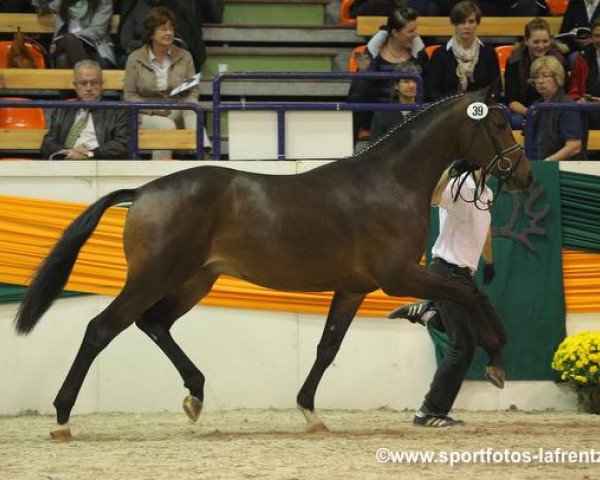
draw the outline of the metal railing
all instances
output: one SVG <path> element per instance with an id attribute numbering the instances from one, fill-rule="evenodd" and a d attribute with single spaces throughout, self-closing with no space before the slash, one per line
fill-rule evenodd
<path id="1" fill-rule="evenodd" d="M 139 129 L 138 115 L 140 110 L 193 110 L 196 114 L 196 150 L 195 155 L 196 159 L 200 160 L 204 158 L 204 141 L 203 134 L 204 128 L 203 111 L 199 104 L 191 103 L 131 102 L 115 101 L 100 101 L 94 102 L 72 101 L 32 100 L 2 100 L 0 97 L 0 108 L 33 108 L 39 107 L 44 108 L 65 108 L 76 109 L 87 108 L 91 109 L 100 108 L 108 109 L 115 108 L 120 108 L 129 110 L 129 119 L 131 128 L 130 133 L 130 150 L 131 158 L 135 160 L 139 155 L 138 135 Z"/>
<path id="2" fill-rule="evenodd" d="M 256 110 L 277 111 L 277 125 L 278 159 L 285 160 L 285 128 L 284 115 L 286 111 L 294 110 L 331 111 L 418 110 L 423 102 L 424 86 L 421 77 L 417 75 L 399 72 L 255 72 L 225 72 L 216 76 L 213 81 L 213 155 L 215 160 L 221 159 L 221 112 L 235 110 L 245 111 Z M 417 84 L 417 95 L 415 104 L 402 104 L 394 102 L 386 103 L 313 102 L 274 102 L 266 101 L 248 102 L 244 100 L 236 101 L 221 101 L 221 83 L 225 80 L 315 80 L 321 81 L 347 79 L 355 78 L 390 80 L 404 78 L 415 80 Z"/>

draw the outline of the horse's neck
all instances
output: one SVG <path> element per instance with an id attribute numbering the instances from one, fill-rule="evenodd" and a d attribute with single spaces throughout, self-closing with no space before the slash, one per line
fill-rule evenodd
<path id="1" fill-rule="evenodd" d="M 401 177 L 408 175 L 415 188 L 430 196 L 440 177 L 451 161 L 459 157 L 458 138 L 455 127 L 460 122 L 446 112 L 441 112 L 441 115 L 432 121 L 432 127 L 427 126 L 420 137 L 412 141 L 408 147 L 402 138 L 396 138 L 397 145 L 395 150 L 400 153 L 394 159 L 390 158 L 389 161 L 396 164 L 392 167 Z M 436 129 L 436 125 L 445 127 Z"/>

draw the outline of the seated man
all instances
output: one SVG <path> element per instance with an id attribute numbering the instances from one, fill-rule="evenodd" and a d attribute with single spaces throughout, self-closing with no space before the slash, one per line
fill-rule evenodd
<path id="1" fill-rule="evenodd" d="M 125 159 L 129 157 L 130 149 L 130 127 L 128 114 L 126 109 L 59 109 L 54 110 L 51 118 L 50 127 L 42 142 L 41 151 L 44 158 L 61 158 L 67 160 L 94 159 Z M 93 60 L 84 60 L 77 63 L 74 68 L 74 87 L 79 100 L 89 102 L 101 100 L 103 82 L 101 66 Z"/>
<path id="2" fill-rule="evenodd" d="M 600 70 L 598 66 L 598 61 L 600 58 L 600 20 L 596 20 L 592 25 L 591 34 L 592 43 L 583 48 L 576 56 L 573 66 L 569 83 L 568 96 L 573 100 L 583 103 L 592 103 L 597 104 L 600 100 Z M 589 111 L 585 113 L 589 129 L 600 129 L 600 111 Z"/>

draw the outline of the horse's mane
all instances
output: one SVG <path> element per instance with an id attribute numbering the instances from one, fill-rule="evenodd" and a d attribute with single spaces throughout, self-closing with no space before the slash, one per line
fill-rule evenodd
<path id="1" fill-rule="evenodd" d="M 389 130 L 383 135 L 378 138 L 375 142 L 368 145 L 355 154 L 346 158 L 352 158 L 360 156 L 379 146 L 383 142 L 387 141 L 387 139 L 410 128 L 415 123 L 431 113 L 439 107 L 464 97 L 475 92 L 465 92 L 444 97 L 434 102 L 426 104 L 420 109 L 411 115 L 407 116 Z"/>

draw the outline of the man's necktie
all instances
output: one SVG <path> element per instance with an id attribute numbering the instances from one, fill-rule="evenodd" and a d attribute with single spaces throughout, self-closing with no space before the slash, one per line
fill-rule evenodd
<path id="1" fill-rule="evenodd" d="M 74 122 L 71 128 L 68 133 L 64 143 L 64 147 L 68 149 L 72 149 L 74 147 L 77 140 L 87 125 L 89 117 L 89 110 L 84 110 L 84 114 L 78 120 Z"/>

